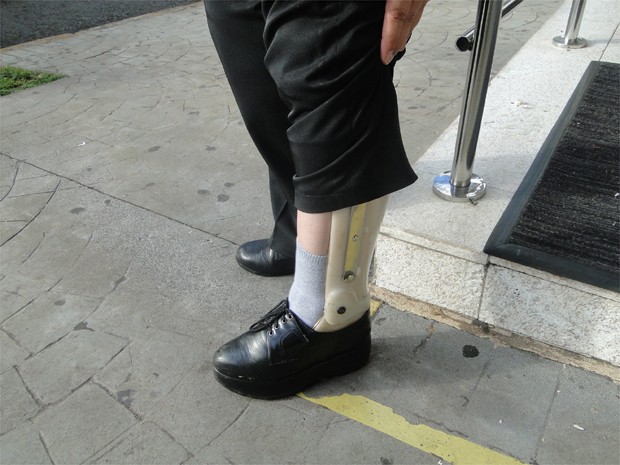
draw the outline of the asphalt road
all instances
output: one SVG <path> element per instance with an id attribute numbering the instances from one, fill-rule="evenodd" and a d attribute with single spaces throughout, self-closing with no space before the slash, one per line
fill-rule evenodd
<path id="1" fill-rule="evenodd" d="M 186 4 L 194 3 L 198 0 L 0 0 L 0 47 L 4 47 L 64 33 L 73 33 L 81 30 L 127 18 Z"/>

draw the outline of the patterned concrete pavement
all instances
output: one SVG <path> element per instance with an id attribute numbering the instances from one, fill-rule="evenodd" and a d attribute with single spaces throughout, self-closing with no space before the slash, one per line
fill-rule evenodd
<path id="1" fill-rule="evenodd" d="M 129 464 L 216 463 L 480 463 L 486 450 L 506 463 L 618 463 L 618 386 L 605 378 L 458 331 L 383 305 L 374 318 L 374 354 L 370 366 L 352 375 L 323 383 L 305 393 L 307 399 L 331 399 L 327 409 L 298 396 L 271 403 L 246 399 L 220 388 L 211 375 L 211 354 L 215 348 L 245 328 L 287 294 L 290 278 L 266 279 L 247 274 L 233 263 L 237 244 L 270 232 L 266 174 L 245 131 L 211 43 L 200 3 L 64 36 L 2 49 L 2 63 L 63 73 L 63 80 L 2 98 L 0 174 L 1 400 L 0 463 L 125 463 Z M 406 145 L 414 161 L 458 114 L 467 58 L 453 49 L 452 39 L 472 24 L 474 12 L 469 1 L 433 1 L 396 75 Z M 540 1 L 521 6 L 504 22 L 495 66 L 499 68 L 558 5 L 557 1 Z M 356 407 L 379 404 L 387 408 L 387 422 L 402 425 L 394 432 L 344 409 L 350 395 Z M 427 427 L 422 437 L 414 427 Z"/>

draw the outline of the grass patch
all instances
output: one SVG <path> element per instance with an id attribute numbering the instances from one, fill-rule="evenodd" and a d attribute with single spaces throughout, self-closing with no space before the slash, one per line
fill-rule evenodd
<path id="1" fill-rule="evenodd" d="M 64 76 L 60 75 L 36 71 L 30 71 L 18 68 L 6 66 L 0 67 L 0 96 L 7 95 L 14 91 L 34 87 L 54 81 Z"/>

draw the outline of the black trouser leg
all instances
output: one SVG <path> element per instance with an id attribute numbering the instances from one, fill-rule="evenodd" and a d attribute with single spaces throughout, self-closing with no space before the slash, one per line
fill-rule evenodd
<path id="1" fill-rule="evenodd" d="M 263 39 L 264 21 L 259 1 L 232 2 L 218 1 L 205 1 L 209 29 L 246 126 L 257 148 L 269 167 L 269 178 L 272 207 L 275 223 L 274 229 L 269 242 L 272 249 L 285 256 L 294 256 L 296 236 L 293 181 L 295 171 L 286 132 L 289 126 L 287 115 L 289 110 L 280 98 L 275 84 L 264 65 L 264 59 L 266 51 Z"/>
<path id="2" fill-rule="evenodd" d="M 270 174 L 269 178 L 270 184 L 270 191 L 272 208 L 275 225 L 269 243 L 270 248 L 282 255 L 286 257 L 295 257 L 296 235 L 296 209 L 287 201 L 285 193 L 282 191 L 281 184 L 270 170 Z"/>

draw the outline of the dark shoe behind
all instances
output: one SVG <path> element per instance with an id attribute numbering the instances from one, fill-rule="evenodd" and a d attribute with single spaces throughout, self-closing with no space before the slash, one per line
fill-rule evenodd
<path id="1" fill-rule="evenodd" d="M 268 238 L 259 240 L 251 241 L 241 245 L 237 250 L 236 259 L 239 265 L 246 270 L 258 275 L 271 277 L 278 276 L 293 275 L 295 267 L 295 261 L 294 257 L 286 257 L 281 255 L 270 248 Z"/>

